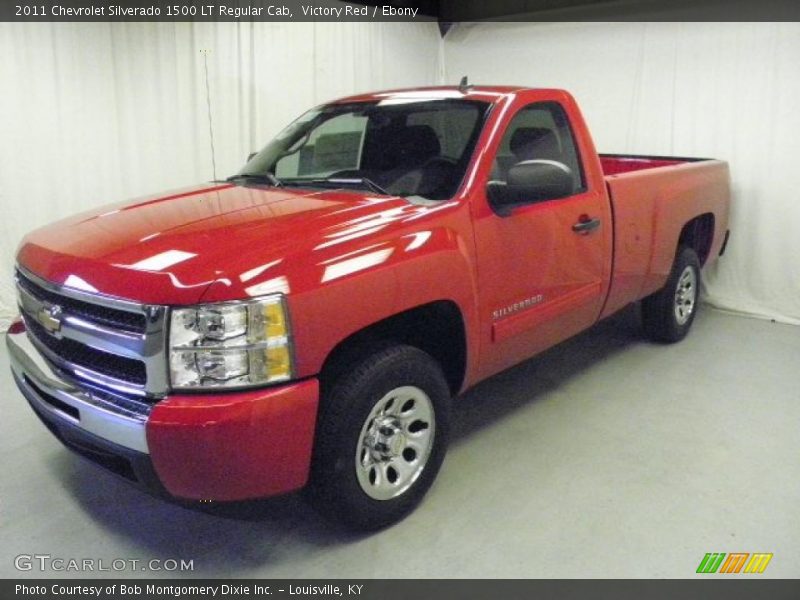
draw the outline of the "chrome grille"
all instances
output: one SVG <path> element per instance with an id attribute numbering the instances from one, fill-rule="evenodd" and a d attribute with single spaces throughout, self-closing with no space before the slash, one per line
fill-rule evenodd
<path id="1" fill-rule="evenodd" d="M 138 396 L 160 397 L 168 392 L 167 365 L 165 355 L 166 307 L 140 304 L 51 284 L 19 267 L 16 274 L 19 305 L 30 337 L 42 355 L 58 368 L 89 385 L 106 389 L 112 392 Z"/>
<path id="2" fill-rule="evenodd" d="M 36 340 L 57 356 L 66 358 L 77 367 L 89 369 L 121 381 L 127 381 L 143 387 L 146 383 L 146 374 L 145 367 L 143 362 L 119 356 L 105 352 L 66 338 L 57 338 L 49 333 L 29 315 L 24 315 L 26 327 Z"/>
<path id="3" fill-rule="evenodd" d="M 65 296 L 48 290 L 23 276 L 18 276 L 18 284 L 32 295 L 41 300 L 60 306 L 74 315 L 97 323 L 119 329 L 136 333 L 145 333 L 146 320 L 144 315 L 90 303 Z"/>

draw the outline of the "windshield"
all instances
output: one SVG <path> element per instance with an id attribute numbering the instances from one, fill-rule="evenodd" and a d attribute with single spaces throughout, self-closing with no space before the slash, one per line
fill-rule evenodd
<path id="1" fill-rule="evenodd" d="M 324 187 L 352 186 L 401 196 L 419 196 L 432 200 L 448 199 L 454 195 L 463 177 L 488 109 L 488 103 L 456 99 L 406 100 L 388 99 L 383 101 L 328 105 L 308 111 L 284 130 L 268 145 L 250 159 L 237 176 L 263 177 L 261 182 L 293 186 Z"/>

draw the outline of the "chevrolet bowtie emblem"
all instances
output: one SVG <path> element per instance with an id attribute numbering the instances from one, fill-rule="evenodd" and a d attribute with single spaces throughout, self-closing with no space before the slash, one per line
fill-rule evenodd
<path id="1" fill-rule="evenodd" d="M 36 317 L 41 326 L 50 333 L 55 333 L 59 331 L 61 327 L 61 318 L 63 310 L 59 305 L 43 305 L 37 313 Z"/>

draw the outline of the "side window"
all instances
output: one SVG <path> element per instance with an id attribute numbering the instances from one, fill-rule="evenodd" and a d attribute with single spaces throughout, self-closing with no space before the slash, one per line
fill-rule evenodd
<path id="1" fill-rule="evenodd" d="M 508 179 L 509 171 L 519 163 L 532 160 L 547 160 L 559 162 L 568 168 L 572 179 L 571 195 L 584 190 L 584 177 L 581 164 L 567 115 L 562 107 L 557 102 L 544 102 L 530 105 L 522 109 L 514 116 L 505 133 L 494 161 L 490 179 L 494 182 L 505 183 Z"/>
<path id="2" fill-rule="evenodd" d="M 316 176 L 323 177 L 328 176 L 338 171 L 359 169 L 363 141 L 367 118 L 348 113 L 330 119 L 313 130 L 308 141 L 301 140 L 291 152 L 276 163 L 276 175 L 280 178 L 293 178 L 299 176 L 312 177 Z"/>

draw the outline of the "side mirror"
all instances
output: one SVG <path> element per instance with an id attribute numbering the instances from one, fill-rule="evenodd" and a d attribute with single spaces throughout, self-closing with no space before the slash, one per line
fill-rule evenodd
<path id="1" fill-rule="evenodd" d="M 574 190 L 574 179 L 571 169 L 561 162 L 549 160 L 528 160 L 517 163 L 508 170 L 507 182 L 497 181 L 490 181 L 487 187 L 487 194 L 491 203 L 501 215 L 506 215 L 513 206 L 521 204 L 560 198 L 571 195 Z"/>

